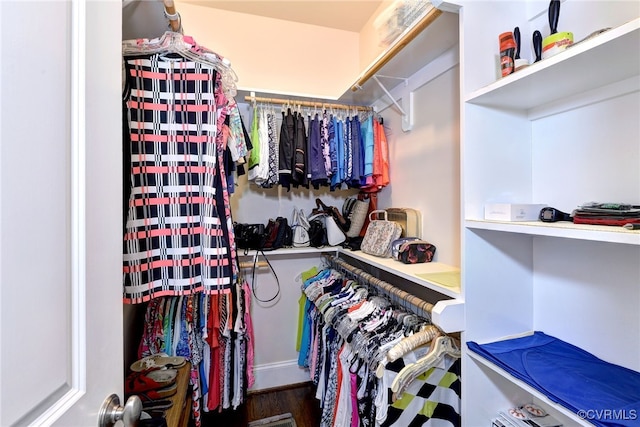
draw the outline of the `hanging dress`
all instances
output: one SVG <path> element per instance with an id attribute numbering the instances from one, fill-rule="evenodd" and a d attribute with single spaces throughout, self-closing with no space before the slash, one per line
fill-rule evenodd
<path id="1" fill-rule="evenodd" d="M 129 145 L 124 155 L 130 156 L 130 186 L 124 242 L 124 302 L 139 303 L 161 296 L 184 295 L 203 291 L 208 293 L 229 292 L 232 282 L 231 262 L 227 229 L 220 217 L 217 204 L 223 188 L 216 139 L 220 123 L 225 117 L 224 104 L 216 102 L 216 69 L 206 64 L 181 58 L 170 58 L 155 54 L 147 57 L 129 58 L 125 61 L 127 74 Z"/>

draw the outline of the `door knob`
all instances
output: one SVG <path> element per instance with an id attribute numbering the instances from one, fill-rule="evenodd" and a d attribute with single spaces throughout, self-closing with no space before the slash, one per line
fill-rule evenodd
<path id="1" fill-rule="evenodd" d="M 124 406 L 124 407 L 120 405 L 120 398 L 115 394 L 108 396 L 103 403 L 98 416 L 98 427 L 113 427 L 116 422 L 122 420 L 125 427 L 134 427 L 137 425 L 141 415 L 142 409 L 142 403 L 139 397 L 135 395 L 129 397 Z"/>

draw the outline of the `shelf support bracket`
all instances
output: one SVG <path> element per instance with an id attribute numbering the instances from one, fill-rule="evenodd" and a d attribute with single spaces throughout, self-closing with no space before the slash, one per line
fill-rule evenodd
<path id="1" fill-rule="evenodd" d="M 382 83 L 378 77 L 382 77 L 400 79 L 404 81 L 406 87 L 408 84 L 408 79 L 381 75 L 373 75 L 372 77 L 400 112 L 402 115 L 402 130 L 406 132 L 410 131 L 413 126 L 413 98 L 414 92 L 410 91 L 402 96 L 402 106 L 398 103 Z"/>

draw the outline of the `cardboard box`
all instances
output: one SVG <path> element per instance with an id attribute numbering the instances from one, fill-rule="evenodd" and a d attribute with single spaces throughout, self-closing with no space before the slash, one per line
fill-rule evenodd
<path id="1" fill-rule="evenodd" d="M 485 204 L 485 214 L 484 216 L 486 220 L 507 221 L 534 221 L 538 220 L 539 214 L 542 208 L 548 206 L 544 204 L 522 204 L 500 203 Z"/>

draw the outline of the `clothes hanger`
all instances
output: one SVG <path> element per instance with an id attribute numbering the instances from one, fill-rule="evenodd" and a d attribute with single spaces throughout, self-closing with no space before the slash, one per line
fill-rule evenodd
<path id="1" fill-rule="evenodd" d="M 384 360 L 380 362 L 376 370 L 376 375 L 378 378 L 382 378 L 387 363 L 392 363 L 411 351 L 432 341 L 440 335 L 440 330 L 434 325 L 424 325 L 420 331 L 403 339 L 388 351 Z"/>
<path id="2" fill-rule="evenodd" d="M 410 384 L 418 377 L 437 364 L 446 354 L 456 358 L 460 357 L 461 353 L 450 336 L 439 336 L 433 341 L 428 354 L 419 359 L 415 362 L 404 367 L 396 376 L 390 388 L 394 394 L 394 400 L 399 399 Z"/>
<path id="3" fill-rule="evenodd" d="M 192 37 L 184 35 L 180 33 L 171 31 L 166 31 L 163 35 L 158 38 L 152 39 L 144 39 L 128 40 L 123 42 L 123 55 L 126 56 L 143 54 L 164 53 L 174 53 L 183 55 L 189 59 L 203 62 L 214 67 L 220 71 L 224 71 L 233 72 L 235 81 L 237 82 L 237 77 L 231 68 L 229 61 L 216 53 L 202 46 L 198 45 Z"/>
<path id="4" fill-rule="evenodd" d="M 206 48 L 197 44 L 193 38 L 189 36 L 185 36 L 179 32 L 167 31 L 159 38 L 151 39 L 139 39 L 123 41 L 123 56 L 131 56 L 145 54 L 168 54 L 172 53 L 177 54 L 187 59 L 200 62 L 213 67 L 221 74 L 225 90 L 225 94 L 232 97 L 235 96 L 238 78 L 235 72 L 232 68 L 229 60 Z"/>

